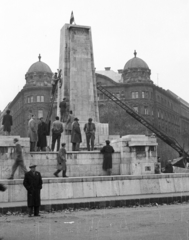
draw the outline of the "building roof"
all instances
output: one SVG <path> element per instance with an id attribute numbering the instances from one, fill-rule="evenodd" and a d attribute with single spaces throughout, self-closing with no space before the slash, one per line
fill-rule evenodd
<path id="1" fill-rule="evenodd" d="M 40 60 L 32 64 L 28 70 L 27 74 L 28 73 L 35 72 L 45 72 L 52 73 L 52 72 L 49 66 L 45 63 L 41 61 L 41 56 L 39 55 L 38 57 L 39 59 Z"/>
<path id="2" fill-rule="evenodd" d="M 136 50 L 134 53 L 134 57 L 128 61 L 127 62 L 124 67 L 124 70 L 132 68 L 142 68 L 149 69 L 148 64 L 147 66 L 146 62 L 141 59 L 135 56 L 137 55 Z"/>
<path id="3" fill-rule="evenodd" d="M 111 67 L 106 67 L 105 70 L 100 70 L 95 72 L 97 73 L 108 77 L 116 82 L 122 82 L 121 78 L 122 74 L 114 71 L 109 68 Z"/>

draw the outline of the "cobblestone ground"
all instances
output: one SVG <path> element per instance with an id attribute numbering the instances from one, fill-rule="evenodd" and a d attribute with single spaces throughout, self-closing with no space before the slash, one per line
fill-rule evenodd
<path id="1" fill-rule="evenodd" d="M 189 204 L 178 204 L 176 205 L 168 205 L 148 207 L 118 208 L 90 210 L 77 210 L 53 212 L 49 213 L 45 212 L 41 212 L 41 217 L 33 217 L 29 218 L 27 215 L 22 215 L 18 214 L 14 215 L 2 215 L 0 218 L 0 235 L 5 240 L 77 240 L 155 240 L 189 240 Z"/>

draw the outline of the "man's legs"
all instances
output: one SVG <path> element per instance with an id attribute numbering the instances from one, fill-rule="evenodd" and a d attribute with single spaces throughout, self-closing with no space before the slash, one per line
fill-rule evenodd
<path id="1" fill-rule="evenodd" d="M 19 164 L 20 167 L 25 174 L 27 171 L 26 167 L 25 166 L 23 161 L 20 161 Z"/>
<path id="2" fill-rule="evenodd" d="M 72 151 L 76 151 L 76 143 L 72 143 Z"/>
<path id="3" fill-rule="evenodd" d="M 34 206 L 34 216 L 39 216 L 39 206 Z"/>
<path id="4" fill-rule="evenodd" d="M 54 149 L 56 141 L 56 136 L 53 132 L 52 137 L 52 143 L 51 150 L 54 151 Z"/>
<path id="5" fill-rule="evenodd" d="M 12 167 L 12 171 L 11 176 L 9 179 L 13 179 L 14 178 L 14 174 L 16 170 L 19 165 L 20 164 L 16 161 L 15 161 Z"/>
<path id="6" fill-rule="evenodd" d="M 54 172 L 54 176 L 58 177 L 58 174 L 62 171 L 60 170 L 56 170 L 58 171 Z"/>
<path id="7" fill-rule="evenodd" d="M 31 217 L 33 213 L 33 207 L 28 207 L 29 215 Z"/>
<path id="8" fill-rule="evenodd" d="M 76 143 L 76 150 L 74 151 L 79 151 L 80 147 L 80 143 Z"/>
<path id="9" fill-rule="evenodd" d="M 30 151 L 33 152 L 35 151 L 35 144 L 37 143 L 33 142 L 30 142 Z"/>
<path id="10" fill-rule="evenodd" d="M 91 149 L 93 152 L 94 148 L 94 144 L 95 136 L 93 135 L 91 135 Z"/>
<path id="11" fill-rule="evenodd" d="M 86 138 L 87 146 L 87 150 L 90 151 L 90 137 L 92 137 L 88 134 L 86 134 Z"/>
<path id="12" fill-rule="evenodd" d="M 60 147 L 60 141 L 61 135 L 58 135 L 57 138 L 57 151 L 59 151 Z"/>

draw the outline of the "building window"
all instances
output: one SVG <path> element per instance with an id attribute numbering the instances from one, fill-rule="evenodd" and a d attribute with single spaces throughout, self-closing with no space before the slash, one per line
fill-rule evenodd
<path id="1" fill-rule="evenodd" d="M 138 98 L 138 92 L 132 92 L 132 99 L 134 99 Z"/>
<path id="2" fill-rule="evenodd" d="M 43 110 L 38 110 L 38 118 L 39 118 L 43 117 Z"/>
<path id="3" fill-rule="evenodd" d="M 30 103 L 30 97 L 28 97 L 27 100 L 28 103 Z"/>
<path id="4" fill-rule="evenodd" d="M 41 102 L 44 102 L 44 96 L 41 96 Z"/>
<path id="5" fill-rule="evenodd" d="M 160 115 L 159 110 L 157 113 L 159 119 Z"/>
<path id="6" fill-rule="evenodd" d="M 147 115 L 149 114 L 148 107 L 144 107 L 144 114 Z"/>
<path id="7" fill-rule="evenodd" d="M 145 98 L 145 92 L 142 92 L 142 98 Z"/>
<path id="8" fill-rule="evenodd" d="M 134 105 L 133 110 L 138 113 L 138 108 L 139 107 L 135 106 Z"/>
<path id="9" fill-rule="evenodd" d="M 37 102 L 40 102 L 40 96 L 37 96 Z"/>
<path id="10" fill-rule="evenodd" d="M 31 104 L 33 101 L 33 97 L 32 95 L 30 101 L 31 99 Z"/>

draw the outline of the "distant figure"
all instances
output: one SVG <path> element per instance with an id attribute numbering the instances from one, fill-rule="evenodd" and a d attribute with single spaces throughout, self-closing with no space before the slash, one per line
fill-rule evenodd
<path id="1" fill-rule="evenodd" d="M 0 191 L 4 192 L 5 190 L 6 192 L 6 187 L 2 184 L 0 184 Z"/>
<path id="2" fill-rule="evenodd" d="M 12 172 L 10 178 L 7 179 L 14 179 L 14 174 L 17 168 L 20 167 L 25 174 L 27 171 L 26 167 L 25 167 L 23 158 L 21 144 L 20 146 L 19 141 L 16 137 L 13 141 L 13 142 L 15 145 L 15 152 L 16 158 L 15 156 L 15 161 L 12 167 Z"/>
<path id="3" fill-rule="evenodd" d="M 92 151 L 94 150 L 94 146 L 95 134 L 96 128 L 94 123 L 92 123 L 92 118 L 89 118 L 88 120 L 88 124 L 87 122 L 84 127 L 84 131 L 86 135 L 87 149 L 88 151 L 92 150 Z M 90 147 L 91 144 L 91 149 Z"/>
<path id="4" fill-rule="evenodd" d="M 66 174 L 67 167 L 66 164 L 66 155 L 67 153 L 65 148 L 66 144 L 64 143 L 62 143 L 62 149 L 61 147 L 57 156 L 57 170 L 54 174 L 54 176 L 58 177 L 58 175 L 62 170 L 62 177 L 67 177 Z"/>
<path id="5" fill-rule="evenodd" d="M 101 150 L 101 154 L 102 152 L 104 156 L 103 157 L 103 167 L 102 165 L 103 170 L 107 172 L 108 175 L 111 175 L 112 169 L 112 153 L 114 153 L 114 149 L 113 148 L 110 144 L 110 141 L 108 140 L 106 140 L 106 146 L 104 146 Z"/>
<path id="6" fill-rule="evenodd" d="M 79 151 L 79 147 L 81 142 L 82 142 L 82 138 L 81 133 L 80 126 L 78 122 L 79 120 L 78 118 L 74 118 L 74 122 L 72 124 L 71 139 L 72 147 L 72 151 Z"/>
<path id="7" fill-rule="evenodd" d="M 155 163 L 155 169 L 154 170 L 155 174 L 160 174 L 161 173 L 160 168 L 160 167 L 159 163 Z"/>
<path id="8" fill-rule="evenodd" d="M 67 107 L 66 98 L 63 98 L 63 101 L 60 102 L 59 107 L 60 109 L 61 121 L 64 122 L 66 121 L 66 116 L 67 112 L 65 111 L 67 111 Z"/>
<path id="9" fill-rule="evenodd" d="M 59 79 L 58 80 L 57 72 L 55 72 L 52 78 L 51 84 L 52 86 L 51 95 L 51 99 L 52 99 L 55 93 L 57 84 Z"/>
<path id="10" fill-rule="evenodd" d="M 4 131 L 6 136 L 9 136 L 11 131 L 11 126 L 13 125 L 12 116 L 10 114 L 10 110 L 7 110 L 6 113 L 7 114 L 3 116 L 2 125 L 4 126 L 3 131 Z"/>
<path id="11" fill-rule="evenodd" d="M 69 113 L 66 124 L 66 128 L 65 131 L 66 129 L 66 134 L 69 135 L 71 135 L 72 125 L 72 124 L 74 120 L 74 116 L 71 110 L 70 109 Z"/>
<path id="12" fill-rule="evenodd" d="M 173 173 L 173 168 L 171 159 L 170 161 L 169 159 L 167 164 L 166 164 L 164 173 Z"/>
<path id="13" fill-rule="evenodd" d="M 40 192 L 42 188 L 42 184 L 43 184 L 40 172 L 37 172 L 36 169 L 36 165 L 32 164 L 31 163 L 30 168 L 31 170 L 25 174 L 25 178 L 24 179 L 23 184 L 27 191 L 27 203 L 29 210 L 29 217 L 31 217 L 33 213 L 33 207 L 34 209 L 34 216 L 40 216 L 39 213 L 39 208 L 41 204 Z"/>
<path id="14" fill-rule="evenodd" d="M 35 117 L 33 114 L 32 116 L 28 123 L 28 135 L 30 139 L 30 152 L 36 151 L 36 145 L 38 138 L 37 130 L 38 126 L 37 128 L 37 123 L 35 119 Z"/>
<path id="15" fill-rule="evenodd" d="M 47 126 L 47 125 L 44 121 L 43 117 L 40 118 L 40 123 L 38 125 L 38 140 L 37 145 L 38 149 L 42 151 L 46 151 L 47 143 L 47 141 L 46 136 L 48 131 Z"/>
<path id="16" fill-rule="evenodd" d="M 61 134 L 63 131 L 63 126 L 62 122 L 59 121 L 59 117 L 58 116 L 54 119 L 57 119 L 53 122 L 52 127 L 52 143 L 51 150 L 54 151 L 54 149 L 56 141 L 57 141 L 57 151 L 59 151 L 60 146 L 60 142 Z"/>

